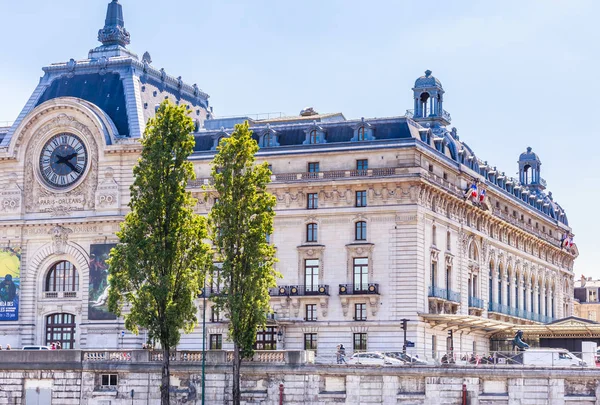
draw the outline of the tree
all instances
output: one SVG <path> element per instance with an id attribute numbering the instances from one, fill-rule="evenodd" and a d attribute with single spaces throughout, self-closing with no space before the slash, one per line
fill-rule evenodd
<path id="1" fill-rule="evenodd" d="M 216 305 L 229 316 L 229 335 L 234 344 L 233 369 L 233 404 L 240 404 L 240 368 L 242 359 L 253 356 L 257 330 L 265 326 L 267 313 L 271 311 L 270 304 L 269 288 L 276 286 L 275 278 L 281 276 L 273 269 L 275 249 L 266 239 L 273 231 L 274 208 L 276 203 L 275 197 L 267 191 L 271 173 L 266 162 L 259 165 L 255 165 L 255 154 L 259 150 L 247 123 L 236 125 L 231 136 L 222 140 L 213 161 L 212 174 L 218 199 L 209 213 L 209 227 L 217 256 L 222 263 L 222 268 L 219 273 L 222 294 L 215 298 Z"/>
<path id="2" fill-rule="evenodd" d="M 197 323 L 195 300 L 204 284 L 205 275 L 212 262 L 211 247 L 203 241 L 208 237 L 206 219 L 192 212 L 196 201 L 186 189 L 188 181 L 195 178 L 192 163 L 187 160 L 194 148 L 194 125 L 184 106 L 176 106 L 166 101 L 159 108 L 155 118 L 149 121 L 141 143 L 143 147 L 140 159 L 133 170 L 134 182 L 130 188 L 131 194 L 130 209 L 118 235 L 120 242 L 111 252 L 109 262 L 109 309 L 120 316 L 125 303 L 130 311 L 124 315 L 126 328 L 137 335 L 140 327 L 147 329 L 151 339 L 160 342 L 163 353 L 161 393 L 161 405 L 169 405 L 170 372 L 169 368 L 170 352 L 179 342 L 182 330 L 189 334 Z"/>

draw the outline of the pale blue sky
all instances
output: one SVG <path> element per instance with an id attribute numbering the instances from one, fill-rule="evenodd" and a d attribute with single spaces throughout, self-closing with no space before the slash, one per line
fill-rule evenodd
<path id="1" fill-rule="evenodd" d="M 581 253 L 575 264 L 575 273 L 600 278 L 600 247 L 595 247 L 600 221 L 597 210 L 600 197 L 600 176 L 597 169 L 600 108 L 599 29 L 600 2 L 592 0 L 488 1 L 281 1 L 123 0 L 126 26 L 132 37 L 130 48 L 140 55 L 148 49 L 156 66 L 191 83 L 196 83 L 209 94 L 217 115 L 271 112 L 298 113 L 304 106 L 312 106 L 319 112 L 343 112 L 347 118 L 403 115 L 412 105 L 412 83 L 428 68 L 441 80 L 446 91 L 445 104 L 462 139 L 468 143 L 478 156 L 510 175 L 516 175 L 518 155 L 529 145 L 542 158 L 542 173 L 557 202 L 565 208 Z M 14 121 L 42 74 L 42 65 L 86 57 L 87 51 L 97 45 L 96 34 L 103 23 L 108 0 L 0 0 L 2 51 L 0 71 L 0 121 Z"/>

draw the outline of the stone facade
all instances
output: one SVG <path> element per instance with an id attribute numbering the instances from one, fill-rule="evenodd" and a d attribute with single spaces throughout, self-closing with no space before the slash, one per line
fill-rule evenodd
<path id="1" fill-rule="evenodd" d="M 0 247 L 20 257 L 19 320 L 0 319 L 0 343 L 16 347 L 60 341 L 73 348 L 137 348 L 146 340 L 123 331 L 123 321 L 93 311 L 103 306 L 101 291 L 107 284 L 92 274 L 100 267 L 92 248 L 118 242 L 115 234 L 128 209 L 132 169 L 140 154 L 140 138 L 157 105 L 165 99 L 187 105 L 197 126 L 195 151 L 191 159 L 198 178 L 188 188 L 198 200 L 197 213 L 206 215 L 218 197 L 211 191 L 210 162 L 220 139 L 231 135 L 233 124 L 248 120 L 261 149 L 256 158 L 270 163 L 273 173 L 270 190 L 277 198 L 275 229 L 270 241 L 277 247 L 277 270 L 284 276 L 272 293 L 272 305 L 276 315 L 268 330 L 261 335 L 261 347 L 316 350 L 319 361 L 333 361 L 336 344 L 343 343 L 348 350 L 401 350 L 405 343 L 401 328 L 403 319 L 407 320 L 407 340 L 416 344 L 412 351 L 430 357 L 443 350 L 487 352 L 492 329 L 480 325 L 542 323 L 573 314 L 573 262 L 577 255 L 576 245 L 563 242 L 571 232 L 564 211 L 545 190 L 546 183 L 540 176 L 541 160 L 529 149 L 519 159 L 520 179 L 512 179 L 477 157 L 450 126 L 451 117 L 442 107 L 443 85 L 428 72 L 414 83 L 415 111 L 399 117 L 347 120 L 341 113 L 319 114 L 308 108 L 298 116 L 255 120 L 245 117 L 217 119 L 208 104 L 208 94 L 154 67 L 148 53 L 141 60 L 125 46 L 129 41 L 120 6 L 115 0 L 110 6 L 105 29 L 118 37 L 100 36 L 104 44 L 90 51 L 87 59 L 46 66 L 44 76 L 13 126 L 0 129 Z M 41 167 L 46 146 L 56 135 L 71 134 L 86 144 L 87 164 L 66 187 L 50 186 Z M 217 315 L 208 296 L 206 346 L 229 349 L 226 319 Z M 180 349 L 202 349 L 203 333 L 200 327 L 182 339 Z M 447 341 L 448 332 L 459 321 L 443 321 L 442 315 L 457 315 L 472 322 Z M 69 159 L 61 154 L 53 164 L 63 167 Z M 203 316 L 204 300 L 199 300 L 198 318 Z M 473 185 L 477 195 L 464 194 Z M 208 285 L 205 294 L 218 293 Z"/>
<path id="2" fill-rule="evenodd" d="M 243 365 L 241 385 L 243 404 L 279 405 L 280 394 L 284 404 L 408 404 L 417 405 L 462 404 L 464 386 L 469 405 L 597 405 L 600 401 L 600 374 L 597 370 L 520 368 L 507 366 L 453 367 L 386 367 L 317 365 L 306 363 L 300 353 L 288 353 L 288 357 L 271 363 L 253 362 Z M 151 352 L 133 351 L 125 352 L 130 358 L 124 358 L 122 352 L 113 352 L 117 356 L 111 359 L 111 352 L 83 352 L 76 350 L 47 352 L 0 352 L 3 369 L 0 373 L 0 404 L 22 403 L 24 396 L 28 402 L 50 398 L 52 404 L 115 405 L 152 405 L 160 403 L 160 362 L 154 360 Z M 173 404 L 200 404 L 202 395 L 202 375 L 200 358 L 191 361 L 175 356 L 171 366 Z M 232 380 L 231 365 L 225 363 L 226 352 L 208 352 L 205 376 L 205 402 L 211 404 L 225 404 L 230 402 Z"/>

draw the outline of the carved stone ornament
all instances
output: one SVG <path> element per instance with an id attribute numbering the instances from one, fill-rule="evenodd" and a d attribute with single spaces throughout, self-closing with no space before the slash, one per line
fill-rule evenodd
<path id="1" fill-rule="evenodd" d="M 64 227 L 60 225 L 57 225 L 51 229 L 48 233 L 52 236 L 53 244 L 53 249 L 55 254 L 64 254 L 68 239 L 69 235 L 73 232 L 71 229 Z"/>
<path id="2" fill-rule="evenodd" d="M 431 247 L 431 260 L 437 262 L 439 259 L 439 255 L 440 251 L 436 248 L 435 247 Z"/>
<path id="3" fill-rule="evenodd" d="M 8 177 L 8 184 L 1 188 L 0 195 L 0 215 L 7 213 L 16 213 L 20 211 L 22 204 L 23 192 L 17 183 L 17 173 L 11 173 Z"/>
<path id="4" fill-rule="evenodd" d="M 97 211 L 107 209 L 112 209 L 119 208 L 120 204 L 120 196 L 118 183 L 113 179 L 114 171 L 110 166 L 109 168 L 105 169 L 104 178 L 101 183 L 98 184 L 95 197 Z"/>

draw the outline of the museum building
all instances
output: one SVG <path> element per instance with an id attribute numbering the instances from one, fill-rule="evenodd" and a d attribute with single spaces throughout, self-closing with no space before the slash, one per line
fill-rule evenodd
<path id="1" fill-rule="evenodd" d="M 348 119 L 341 113 L 321 114 L 307 107 L 297 116 L 219 118 L 214 115 L 205 92 L 155 67 L 148 52 L 140 58 L 127 47 L 130 41 L 118 0 L 109 4 L 104 28 L 99 31 L 100 46 L 91 50 L 86 59 L 50 64 L 14 124 L 0 130 L 0 263 L 0 334 L 0 343 L 16 347 L 60 341 L 63 348 L 138 348 L 145 342 L 145 336 L 132 336 L 107 308 L 106 256 L 117 241 L 115 234 L 128 209 L 129 191 L 146 123 L 164 99 L 187 106 L 196 126 L 193 162 L 197 178 L 188 188 L 198 198 L 197 213 L 207 214 L 217 197 L 210 189 L 210 163 L 220 140 L 230 135 L 235 124 L 248 121 L 260 148 L 257 158 L 270 164 L 273 173 L 270 190 L 277 198 L 275 229 L 269 240 L 277 248 L 277 269 L 283 276 L 271 293 L 273 312 L 268 328 L 258 333 L 257 349 L 311 349 L 325 359 L 341 343 L 349 350 L 411 350 L 432 355 L 438 350 L 488 351 L 492 335 L 523 325 L 542 325 L 573 314 L 573 261 L 578 255 L 565 212 L 546 189 L 539 158 L 530 147 L 518 158 L 519 178 L 511 177 L 479 157 L 460 138 L 444 108 L 445 93 L 441 82 L 428 70 L 412 86 L 413 109 L 395 117 Z M 200 320 L 207 305 L 206 344 L 213 350 L 233 347 L 227 336 L 227 318 L 215 309 L 210 296 L 219 293 L 218 286 L 207 286 L 197 305 Z M 193 333 L 183 336 L 180 349 L 202 349 L 202 321 Z"/>

